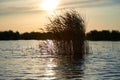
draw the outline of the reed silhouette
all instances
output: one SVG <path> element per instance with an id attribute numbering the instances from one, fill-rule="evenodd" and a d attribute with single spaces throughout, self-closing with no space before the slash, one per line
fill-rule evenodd
<path id="1" fill-rule="evenodd" d="M 86 44 L 85 37 L 85 24 L 84 20 L 82 16 L 80 16 L 78 12 L 74 10 L 69 11 L 66 12 L 62 15 L 60 15 L 54 18 L 53 16 L 53 18 L 49 18 L 50 22 L 47 26 L 48 33 L 49 32 L 50 32 L 54 34 L 53 37 L 54 40 L 53 41 L 55 46 L 56 52 L 57 54 L 66 55 L 72 55 L 74 57 L 82 57 L 80 58 L 84 57 L 85 53 L 86 53 L 89 51 L 85 48 L 89 46 Z"/>

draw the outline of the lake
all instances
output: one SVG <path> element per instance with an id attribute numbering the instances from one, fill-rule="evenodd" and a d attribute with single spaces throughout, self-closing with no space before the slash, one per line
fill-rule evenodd
<path id="1" fill-rule="evenodd" d="M 52 42 L 53 41 L 46 40 L 48 41 L 30 40 L 20 40 L 16 41 L 0 41 L 0 80 L 120 80 L 120 42 L 102 41 L 89 41 L 90 50 L 91 54 L 87 55 L 86 56 L 84 60 L 80 59 L 75 61 L 69 57 L 65 56 L 58 56 L 54 54 L 51 54 L 52 50 L 51 48 Z"/>

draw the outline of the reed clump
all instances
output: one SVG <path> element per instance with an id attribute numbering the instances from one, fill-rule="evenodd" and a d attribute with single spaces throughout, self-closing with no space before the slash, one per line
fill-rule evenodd
<path id="1" fill-rule="evenodd" d="M 81 16 L 80 15 L 77 11 L 73 10 L 65 12 L 63 15 L 56 16 L 55 18 L 51 17 L 53 18 L 49 18 L 50 22 L 47 26 L 48 33 L 49 32 L 53 33 L 53 40 L 55 47 L 56 53 L 58 54 L 65 55 L 69 55 L 82 57 L 85 53 L 87 53 L 88 50 L 86 50 L 86 46 L 88 47 L 87 43 L 86 45 L 85 36 L 85 23 L 83 17 Z"/>

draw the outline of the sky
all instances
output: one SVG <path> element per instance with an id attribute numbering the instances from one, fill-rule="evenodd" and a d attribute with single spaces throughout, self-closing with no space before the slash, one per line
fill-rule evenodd
<path id="1" fill-rule="evenodd" d="M 44 28 L 45 26 L 48 22 L 48 17 L 49 17 L 54 14 L 47 9 L 50 8 L 55 10 L 57 10 L 53 12 L 57 13 L 58 11 L 61 12 L 63 11 L 61 10 L 65 10 L 74 9 L 80 12 L 80 14 L 84 17 L 86 25 L 86 29 L 88 33 L 89 31 L 94 30 L 120 30 L 120 0 L 57 0 L 58 2 L 59 3 L 55 3 L 55 0 L 0 0 L 0 31 L 4 31 L 9 30 L 18 31 L 22 33 L 23 32 L 40 31 L 41 31 L 40 28 Z M 46 1 L 47 2 L 45 6 L 44 7 L 40 6 Z M 52 5 L 53 7 L 53 8 L 51 7 Z M 54 3 L 52 4 L 50 3 Z"/>

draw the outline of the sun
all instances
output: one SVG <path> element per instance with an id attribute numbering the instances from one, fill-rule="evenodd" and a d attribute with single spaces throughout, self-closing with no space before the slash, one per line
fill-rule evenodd
<path id="1" fill-rule="evenodd" d="M 59 3 L 59 0 L 43 0 L 43 1 L 40 5 L 40 6 L 43 10 L 50 11 L 54 11 L 57 7 Z"/>

